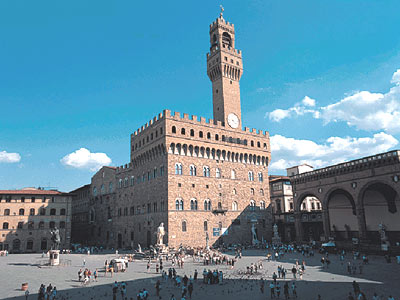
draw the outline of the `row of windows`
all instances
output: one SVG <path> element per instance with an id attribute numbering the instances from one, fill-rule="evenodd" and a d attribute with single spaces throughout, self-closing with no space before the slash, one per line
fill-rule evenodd
<path id="1" fill-rule="evenodd" d="M 147 141 L 147 143 L 149 142 L 153 140 L 153 139 L 158 137 L 158 130 L 153 131 L 155 132 L 149 134 L 146 138 L 144 138 L 137 143 L 135 143 L 135 150 L 143 145 L 144 146 Z M 159 130 L 160 134 L 160 137 L 163 133 L 163 130 L 162 126 Z"/>
<path id="2" fill-rule="evenodd" d="M 181 211 L 185 210 L 184 200 L 182 199 L 177 199 L 175 202 L 175 209 L 179 211 Z M 206 199 L 203 202 L 202 210 L 207 211 L 211 211 L 212 209 L 212 203 L 210 199 Z M 190 202 L 190 210 L 198 210 L 199 206 L 198 205 L 198 200 L 196 199 L 191 199 Z M 231 206 L 231 210 L 234 211 L 238 211 L 239 209 L 238 202 L 234 201 Z M 255 210 L 257 206 L 256 207 L 256 203 L 254 200 L 250 200 L 249 207 L 250 210 Z M 259 209 L 264 210 L 266 207 L 265 201 L 260 201 Z M 217 207 L 218 209 L 222 209 L 222 203 L 218 201 Z"/>
<path id="3" fill-rule="evenodd" d="M 47 201 L 45 200 L 50 200 L 49 198 L 47 198 L 44 196 L 43 198 L 31 197 L 29 198 L 30 202 L 35 203 L 36 201 L 37 200 L 42 202 L 43 203 Z M 4 199 L 6 203 L 10 203 L 12 199 L 12 196 L 10 195 L 5 195 L 7 196 L 1 195 L 0 196 L 0 202 L 2 202 L 4 196 Z M 21 197 L 20 200 L 20 202 L 24 203 L 29 199 L 25 197 Z M 51 197 L 51 201 L 52 202 L 54 203 L 55 201 L 55 197 Z M 17 203 L 17 201 L 20 199 L 15 199 Z"/>
<path id="4" fill-rule="evenodd" d="M 46 215 L 46 208 L 40 208 L 38 212 L 40 216 L 41 215 Z M 33 216 L 36 214 L 36 210 L 33 208 L 32 207 L 29 211 L 29 215 L 32 216 Z M 18 215 L 22 216 L 25 215 L 25 209 L 21 208 L 18 212 Z M 53 209 L 50 209 L 50 215 L 56 215 L 57 211 L 55 208 L 51 208 Z M 4 210 L 3 214 L 8 216 L 9 214 L 10 216 L 10 209 L 4 209 Z M 66 215 L 66 209 L 62 208 L 61 210 L 60 208 L 60 215 Z"/>
<path id="5" fill-rule="evenodd" d="M 153 171 L 148 171 L 147 174 L 142 174 L 142 176 L 137 176 L 135 179 L 135 176 L 125 177 L 123 180 L 122 178 L 118 180 L 118 188 L 133 186 L 142 182 L 150 181 L 155 178 L 164 176 L 165 170 L 163 165 L 159 169 L 155 168 L 154 167 Z"/>
<path id="6" fill-rule="evenodd" d="M 35 225 L 33 221 L 31 221 L 27 223 L 27 229 L 31 230 L 35 229 Z M 38 223 L 38 229 L 45 229 L 45 222 L 42 221 Z M 50 221 L 49 224 L 49 228 L 52 229 L 56 227 L 56 223 L 54 221 Z M 18 222 L 17 229 L 24 229 L 24 222 Z M 61 229 L 65 228 L 66 223 L 63 221 L 62 220 L 59 224 L 59 228 L 61 228 Z M 9 229 L 9 223 L 7 222 L 3 222 L 3 229 Z"/>
<path id="7" fill-rule="evenodd" d="M 227 142 L 248 145 L 248 141 L 246 139 L 242 140 L 239 138 L 226 137 L 225 135 L 222 135 L 221 138 L 222 141 Z M 251 139 L 250 144 L 251 147 L 255 147 L 256 144 L 258 148 L 261 148 L 261 144 L 259 141 L 255 142 Z M 190 137 L 195 137 L 195 132 L 192 128 L 189 132 Z M 181 135 L 186 135 L 186 129 L 182 127 L 180 131 Z M 198 132 L 198 137 L 200 138 L 204 138 L 203 130 Z M 177 129 L 176 126 L 172 126 L 171 131 L 175 134 L 177 133 Z M 215 133 L 214 137 L 215 141 L 219 141 L 220 139 L 219 135 Z M 211 140 L 211 133 L 208 132 L 206 135 L 207 139 Z M 268 144 L 264 143 L 263 144 L 264 149 L 266 149 Z"/>
<path id="8" fill-rule="evenodd" d="M 162 212 L 166 210 L 166 206 L 164 201 L 160 201 L 160 207 L 157 202 L 151 203 L 149 203 L 146 205 L 143 204 L 142 206 L 138 205 L 135 210 L 134 206 L 122 208 L 118 208 L 118 216 L 138 215 L 147 213 L 151 213 Z M 111 218 L 111 211 L 109 211 L 109 218 Z"/>
<path id="9" fill-rule="evenodd" d="M 175 166 L 175 175 L 183 175 L 183 167 L 181 163 L 176 163 Z M 190 165 L 189 170 L 189 175 L 192 176 L 197 176 L 197 167 L 194 165 Z M 203 166 L 203 176 L 206 177 L 210 177 L 210 168 L 207 166 Z M 215 177 L 217 178 L 221 178 L 222 176 L 221 170 L 220 168 L 216 168 L 215 173 Z M 248 180 L 250 181 L 254 181 L 254 172 L 249 170 L 248 175 Z M 263 176 L 262 172 L 258 172 L 258 180 L 259 182 L 263 182 Z M 231 179 L 236 179 L 236 172 L 235 170 L 231 170 Z"/>
<path id="10" fill-rule="evenodd" d="M 102 184 L 100 188 L 100 192 L 102 195 L 106 194 L 106 188 L 104 184 Z M 113 182 L 109 182 L 108 187 L 108 192 L 111 193 L 113 192 Z M 93 196 L 97 196 L 97 187 L 93 187 Z"/>

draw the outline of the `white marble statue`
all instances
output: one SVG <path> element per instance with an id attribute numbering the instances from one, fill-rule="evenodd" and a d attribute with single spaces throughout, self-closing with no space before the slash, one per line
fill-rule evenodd
<path id="1" fill-rule="evenodd" d="M 164 224 L 162 223 L 161 222 L 157 230 L 157 245 L 163 245 L 163 237 L 165 234 Z"/>

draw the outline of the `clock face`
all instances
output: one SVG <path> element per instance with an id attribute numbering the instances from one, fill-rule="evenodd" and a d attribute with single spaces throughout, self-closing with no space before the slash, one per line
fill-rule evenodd
<path id="1" fill-rule="evenodd" d="M 232 113 L 231 112 L 228 116 L 228 123 L 230 127 L 234 128 L 238 128 L 239 124 L 239 119 L 236 114 Z"/>

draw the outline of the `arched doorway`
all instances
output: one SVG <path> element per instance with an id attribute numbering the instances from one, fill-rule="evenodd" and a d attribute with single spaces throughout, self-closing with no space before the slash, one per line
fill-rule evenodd
<path id="1" fill-rule="evenodd" d="M 332 235 L 336 241 L 350 240 L 354 237 L 358 237 L 358 222 L 356 212 L 356 207 L 355 202 L 352 195 L 348 191 L 341 189 L 336 189 L 329 193 L 327 199 L 327 203 L 329 223 L 329 229 Z"/>
<path id="2" fill-rule="evenodd" d="M 20 252 L 21 241 L 18 239 L 14 239 L 16 240 L 13 240 L 12 248 L 13 246 L 13 252 Z"/>
<path id="3" fill-rule="evenodd" d="M 41 250 L 47 250 L 47 239 L 46 238 L 42 238 L 41 243 Z"/>
<path id="4" fill-rule="evenodd" d="M 399 193 L 394 188 L 387 184 L 380 182 L 375 182 L 367 185 L 361 190 L 359 199 L 364 211 L 365 221 L 366 238 L 373 243 L 378 244 L 382 244 L 380 231 L 384 230 L 387 239 L 392 244 L 396 241 L 400 240 L 400 200 Z"/>

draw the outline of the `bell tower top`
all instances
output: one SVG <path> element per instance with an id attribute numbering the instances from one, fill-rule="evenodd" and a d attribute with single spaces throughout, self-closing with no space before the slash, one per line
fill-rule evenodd
<path id="1" fill-rule="evenodd" d="M 211 24 L 209 29 L 210 39 L 210 51 L 207 55 L 207 74 L 212 82 L 213 104 L 213 116 L 215 121 L 221 121 L 225 126 L 228 125 L 234 129 L 241 127 L 240 87 L 239 82 L 243 72 L 242 59 L 242 54 L 240 50 L 235 49 L 235 30 L 234 25 L 223 18 L 223 8 L 221 5 L 221 12 L 219 17 Z"/>

